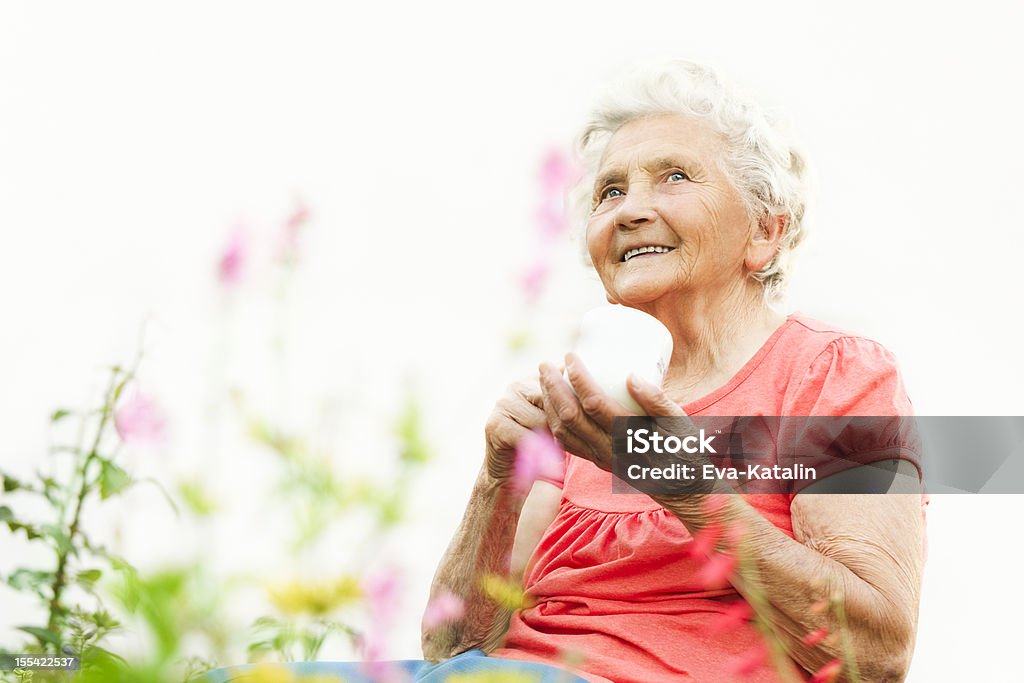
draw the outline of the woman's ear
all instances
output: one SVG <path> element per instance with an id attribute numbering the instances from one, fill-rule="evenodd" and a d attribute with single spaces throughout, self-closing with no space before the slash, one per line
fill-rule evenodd
<path id="1" fill-rule="evenodd" d="M 749 272 L 755 273 L 763 269 L 776 255 L 787 225 L 787 217 L 782 215 L 765 215 L 757 222 L 747 249 L 745 264 Z"/>

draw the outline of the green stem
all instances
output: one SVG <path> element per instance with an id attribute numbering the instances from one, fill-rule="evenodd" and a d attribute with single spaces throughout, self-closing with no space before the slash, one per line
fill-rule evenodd
<path id="1" fill-rule="evenodd" d="M 777 672 L 785 680 L 799 683 L 801 679 L 797 676 L 786 645 L 776 633 L 768 616 L 773 609 L 760 587 L 758 569 L 750 553 L 746 552 L 741 541 L 734 550 L 739 556 L 739 567 L 734 578 L 737 588 L 742 588 L 741 593 L 751 606 L 754 614 L 754 624 L 767 643 L 771 659 Z"/>
<path id="2" fill-rule="evenodd" d="M 106 393 L 100 420 L 93 443 L 77 474 L 81 481 L 78 492 L 74 499 L 74 512 L 67 531 L 67 543 L 58 549 L 57 565 L 51 591 L 47 629 L 56 634 L 58 618 L 66 611 L 61 602 L 67 583 L 67 565 L 70 552 L 75 546 L 75 540 L 78 535 L 82 509 L 84 501 L 91 489 L 88 477 L 88 470 L 93 461 L 98 457 L 98 449 L 113 410 L 114 395 L 118 384 L 119 369 L 115 368 L 111 376 L 111 381 Z"/>
<path id="3" fill-rule="evenodd" d="M 844 657 L 843 669 L 845 669 L 846 676 L 850 683 L 859 683 L 861 680 L 856 660 L 856 653 L 848 625 L 842 598 L 833 599 L 833 608 L 840 627 L 841 640 Z"/>

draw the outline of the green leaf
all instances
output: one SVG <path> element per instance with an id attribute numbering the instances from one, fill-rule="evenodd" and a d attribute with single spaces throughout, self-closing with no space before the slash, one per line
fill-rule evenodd
<path id="1" fill-rule="evenodd" d="M 11 523 L 14 519 L 14 514 L 10 507 L 6 506 L 0 506 L 0 522 L 6 522 Z M 6 483 L 6 477 L 5 480 Z"/>
<path id="2" fill-rule="evenodd" d="M 72 414 L 71 411 L 64 409 L 56 409 L 52 414 L 50 418 L 51 423 L 55 423 Z"/>
<path id="3" fill-rule="evenodd" d="M 6 582 L 12 588 L 19 591 L 30 591 L 39 592 L 43 587 L 47 587 L 54 581 L 54 573 L 49 571 L 38 570 L 21 567 L 17 569 L 8 576 Z"/>
<path id="4" fill-rule="evenodd" d="M 75 580 L 81 585 L 90 590 L 102 576 L 102 571 L 99 569 L 89 569 L 78 572 Z"/>
<path id="5" fill-rule="evenodd" d="M 23 487 L 20 481 L 5 474 L 2 476 L 3 486 L 3 491 L 6 493 L 17 490 Z"/>
<path id="6" fill-rule="evenodd" d="M 395 431 L 401 442 L 400 458 L 402 462 L 416 465 L 428 462 L 432 456 L 429 446 L 423 434 L 422 417 L 420 406 L 415 397 L 409 396 L 406 400 L 403 412 L 396 425 Z"/>
<path id="7" fill-rule="evenodd" d="M 187 507 L 196 515 L 200 517 L 205 517 L 210 515 L 216 510 L 217 506 L 208 493 L 200 481 L 196 480 L 182 481 L 179 485 L 179 492 Z"/>
<path id="8" fill-rule="evenodd" d="M 19 530 L 24 531 L 28 540 L 34 540 L 42 537 L 42 533 L 38 529 L 33 526 L 14 521 L 8 521 L 7 523 L 9 530 L 13 533 L 19 531 Z"/>
<path id="9" fill-rule="evenodd" d="M 42 627 L 24 626 L 20 626 L 16 628 L 37 638 L 41 644 L 49 643 L 59 648 L 62 644 L 59 634 Z"/>
<path id="10" fill-rule="evenodd" d="M 41 529 L 44 536 L 54 541 L 55 547 L 59 554 L 77 553 L 72 545 L 70 540 L 63 528 L 56 525 L 44 525 Z"/>
<path id="11" fill-rule="evenodd" d="M 100 481 L 100 491 L 101 499 L 105 500 L 130 486 L 133 482 L 130 476 L 123 468 L 108 460 L 102 460 L 102 464 L 99 481 Z"/>

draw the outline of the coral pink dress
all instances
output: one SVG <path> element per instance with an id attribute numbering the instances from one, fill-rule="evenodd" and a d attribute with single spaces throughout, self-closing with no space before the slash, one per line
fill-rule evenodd
<path id="1" fill-rule="evenodd" d="M 728 582 L 708 589 L 697 580 L 699 562 L 685 552 L 692 539 L 684 525 L 645 494 L 612 494 L 612 475 L 583 459 L 567 455 L 559 513 L 535 549 L 524 583 L 536 605 L 514 613 L 504 645 L 490 656 L 541 662 L 567 668 L 567 662 L 582 661 L 575 672 L 593 683 L 647 683 L 730 680 L 729 665 L 762 642 L 760 636 L 750 624 L 713 636 L 713 623 L 730 603 L 742 599 Z M 799 315 L 791 315 L 727 384 L 682 409 L 689 415 L 753 416 L 912 415 L 912 408 L 892 354 L 877 343 Z M 790 509 L 793 494 L 745 494 L 746 500 L 784 533 L 793 537 Z M 887 443 L 867 444 L 853 459 L 864 464 L 896 457 L 918 462 L 913 446 L 889 435 Z M 764 682 L 780 680 L 768 663 L 743 680 Z"/>

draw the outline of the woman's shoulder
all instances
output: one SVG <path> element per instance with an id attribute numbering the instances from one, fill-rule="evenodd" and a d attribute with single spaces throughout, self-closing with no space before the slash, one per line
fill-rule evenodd
<path id="1" fill-rule="evenodd" d="M 797 313 L 790 317 L 790 333 L 781 355 L 790 355 L 790 382 L 786 392 L 785 409 L 787 414 L 821 415 L 826 414 L 910 414 L 911 407 L 895 356 L 879 342 L 862 334 Z"/>
<path id="2" fill-rule="evenodd" d="M 809 365 L 826 357 L 841 358 L 851 362 L 862 360 L 869 361 L 882 357 L 891 360 L 893 355 L 879 342 L 865 335 L 841 326 L 819 320 L 801 313 L 794 313 L 788 316 L 786 328 L 777 349 L 781 356 L 788 356 L 796 363 L 805 362 Z"/>

